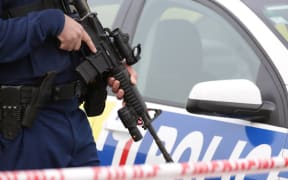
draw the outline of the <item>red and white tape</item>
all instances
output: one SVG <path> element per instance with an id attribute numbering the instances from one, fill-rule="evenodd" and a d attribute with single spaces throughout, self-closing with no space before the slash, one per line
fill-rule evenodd
<path id="1" fill-rule="evenodd" d="M 145 165 L 123 166 L 116 167 L 112 166 L 96 167 L 75 168 L 53 169 L 22 171 L 4 171 L 0 172 L 0 180 L 71 180 L 77 180 L 81 179 L 90 180 L 116 180 L 135 179 L 133 180 L 142 179 L 178 179 L 182 177 L 218 177 L 224 175 L 234 175 L 240 173 L 250 174 L 261 173 L 272 171 L 283 171 L 288 170 L 288 158 L 284 158 L 274 157 L 276 158 L 264 159 L 242 159 L 233 161 L 223 160 L 206 162 L 186 163 L 172 163 L 153 165 Z"/>

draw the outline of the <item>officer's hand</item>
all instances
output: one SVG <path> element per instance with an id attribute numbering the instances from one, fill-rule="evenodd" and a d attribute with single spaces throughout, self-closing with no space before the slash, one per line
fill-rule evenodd
<path id="1" fill-rule="evenodd" d="M 120 89 L 120 82 L 113 77 L 109 77 L 108 80 L 108 84 L 111 88 L 113 93 L 115 93 L 117 98 L 120 99 L 122 99 L 124 95 L 124 93 L 125 93 L 123 89 Z M 130 75 L 130 80 L 133 85 L 135 85 L 137 81 L 137 74 L 135 70 L 130 66 L 127 65 L 126 67 Z"/>
<path id="2" fill-rule="evenodd" d="M 79 50 L 81 46 L 82 41 L 87 44 L 87 45 L 92 52 L 96 53 L 96 48 L 93 43 L 90 37 L 86 31 L 84 29 L 81 24 L 80 24 L 73 19 L 66 15 L 65 16 L 65 22 L 63 30 L 57 38 L 58 38 L 61 44 L 60 45 L 60 49 L 68 51 L 77 50 Z"/>

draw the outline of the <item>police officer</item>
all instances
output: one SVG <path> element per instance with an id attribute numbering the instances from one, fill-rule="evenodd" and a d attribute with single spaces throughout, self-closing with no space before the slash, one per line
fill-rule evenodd
<path id="1" fill-rule="evenodd" d="M 78 94 L 73 93 L 79 79 L 79 75 L 74 70 L 82 60 L 74 52 L 80 49 L 81 44 L 85 43 L 94 54 L 97 51 L 90 38 L 81 25 L 71 18 L 59 8 L 46 8 L 34 10 L 30 10 L 30 4 L 36 4 L 42 0 L 0 0 L 0 83 L 1 87 L 0 92 L 0 170 L 31 169 L 51 168 L 85 166 L 94 166 L 99 164 L 96 147 L 86 115 L 79 107 L 81 100 Z M 23 127 L 22 119 L 29 104 L 37 102 L 37 113 L 31 127 Z M 50 94 L 50 99 L 43 101 L 39 100 L 41 107 L 36 99 L 42 96 L 41 92 L 46 89 L 49 95 L 50 90 L 49 83 L 53 79 L 52 90 L 59 89 L 58 98 L 54 98 L 55 94 Z M 111 77 L 108 83 L 118 98 L 121 99 L 124 93 L 122 89 L 119 89 L 120 83 Z M 132 83 L 135 83 L 136 73 L 131 67 L 127 67 L 130 73 Z M 17 12 L 26 12 L 22 14 L 17 14 Z M 50 77 L 52 71 L 55 76 Z"/>

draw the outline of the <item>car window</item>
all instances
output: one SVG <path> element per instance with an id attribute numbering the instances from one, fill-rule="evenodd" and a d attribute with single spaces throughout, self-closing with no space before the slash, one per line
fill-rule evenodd
<path id="1" fill-rule="evenodd" d="M 248 79 L 256 83 L 258 73 L 260 66 L 260 60 L 256 54 L 246 41 L 234 27 L 224 18 L 216 12 L 196 2 L 188 0 L 147 0 L 135 34 L 133 42 L 142 44 L 142 49 L 141 60 L 135 67 L 139 75 L 137 84 L 142 94 L 147 98 L 152 100 L 169 102 L 174 105 L 184 106 L 191 88 L 197 83 L 203 81 L 227 79 Z"/>
<path id="2" fill-rule="evenodd" d="M 122 0 L 87 0 L 88 3 L 92 12 L 96 12 L 98 14 L 98 18 L 99 18 L 101 22 L 104 27 L 112 27 L 113 23 L 118 11 L 120 6 L 122 2 Z"/>
<path id="3" fill-rule="evenodd" d="M 280 40 L 282 40 L 283 43 L 288 49 L 288 2 L 285 0 L 242 0 L 245 4 L 255 12 L 271 30 L 277 35 Z"/>

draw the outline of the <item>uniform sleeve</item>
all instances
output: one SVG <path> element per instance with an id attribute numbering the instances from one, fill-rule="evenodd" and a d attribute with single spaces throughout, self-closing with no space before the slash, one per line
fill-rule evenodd
<path id="1" fill-rule="evenodd" d="M 53 9 L 49 9 L 41 11 L 29 13 L 27 16 L 17 18 L 13 18 L 5 20 L 0 18 L 0 63 L 5 63 L 14 61 L 20 58 L 28 55 L 31 51 L 45 42 L 48 37 L 56 37 L 62 31 L 64 24 L 64 14 L 61 10 Z"/>

